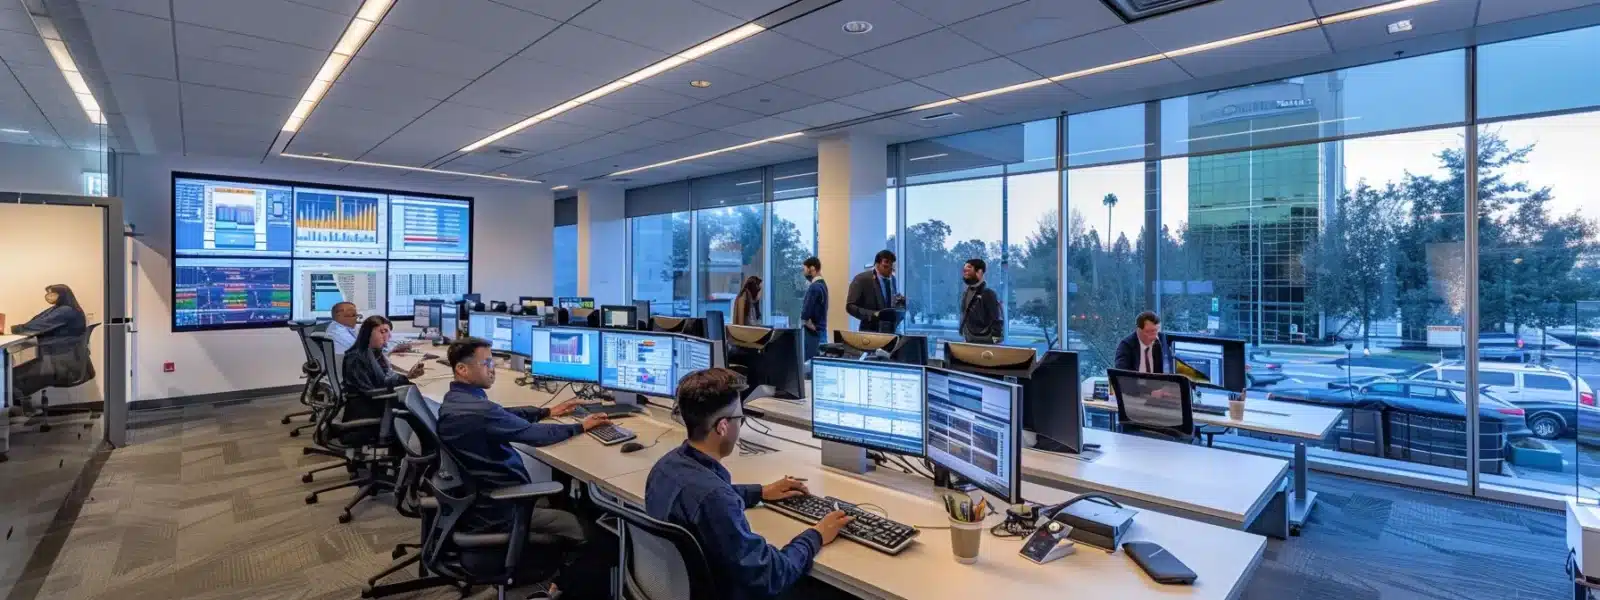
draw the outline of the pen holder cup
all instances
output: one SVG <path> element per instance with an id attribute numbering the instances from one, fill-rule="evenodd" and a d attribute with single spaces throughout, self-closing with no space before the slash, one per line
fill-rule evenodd
<path id="1" fill-rule="evenodd" d="M 1246 400 L 1230 400 L 1228 408 L 1229 419 L 1237 421 L 1244 419 L 1246 408 Z"/>
<path id="2" fill-rule="evenodd" d="M 952 549 L 956 561 L 962 564 L 975 564 L 978 559 L 984 526 L 981 522 L 972 523 L 950 520 L 950 526 Z"/>

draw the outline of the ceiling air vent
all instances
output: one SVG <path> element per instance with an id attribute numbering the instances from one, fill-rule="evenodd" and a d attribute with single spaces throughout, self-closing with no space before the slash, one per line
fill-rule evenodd
<path id="1" fill-rule="evenodd" d="M 1125 21 L 1130 22 L 1141 20 L 1210 2 L 1214 0 L 1102 0 L 1106 5 L 1121 16 Z"/>
<path id="2" fill-rule="evenodd" d="M 505 147 L 494 148 L 495 154 L 505 158 L 519 158 L 526 155 L 527 151 L 520 149 Z"/>

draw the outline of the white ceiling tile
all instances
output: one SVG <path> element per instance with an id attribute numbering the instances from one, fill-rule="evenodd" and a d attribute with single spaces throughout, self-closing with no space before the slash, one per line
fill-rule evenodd
<path id="1" fill-rule="evenodd" d="M 725 128 L 722 130 L 727 132 L 756 139 L 762 139 L 790 133 L 807 129 L 806 125 L 774 117 L 769 117 Z"/>
<path id="2" fill-rule="evenodd" d="M 571 23 L 587 29 L 668 53 L 681 52 L 743 24 L 741 20 L 690 0 L 602 0 L 599 4 L 572 18 Z"/>
<path id="3" fill-rule="evenodd" d="M 253 37 L 177 22 L 175 29 L 177 44 L 177 53 L 181 56 L 191 56 L 203 59 L 282 73 L 314 75 L 326 58 L 328 53 L 291 44 Z"/>
<path id="4" fill-rule="evenodd" d="M 1397 10 L 1377 16 L 1330 24 L 1322 28 L 1336 51 L 1347 51 L 1360 48 L 1405 41 L 1438 34 L 1472 28 L 1479 3 L 1468 0 L 1443 0 L 1433 3 Z M 1402 20 L 1410 20 L 1413 24 L 1413 30 L 1397 34 L 1388 34 L 1387 25 Z"/>
<path id="5" fill-rule="evenodd" d="M 80 5 L 86 7 L 96 7 L 130 12 L 166 19 L 170 18 L 171 12 L 170 0 L 78 0 Z"/>
<path id="6" fill-rule="evenodd" d="M 172 27 L 170 21 L 136 13 L 85 6 L 82 10 L 84 18 L 95 45 L 101 68 L 111 72 L 124 73 L 169 79 L 177 79 L 174 61 Z"/>
<path id="7" fill-rule="evenodd" d="M 286 42 L 324 51 L 332 49 L 348 24 L 349 16 L 283 0 L 173 0 L 173 13 L 178 21 L 238 33 Z"/>
<path id="8" fill-rule="evenodd" d="M 787 37 L 775 31 L 765 31 L 699 59 L 698 62 L 706 63 L 748 76 L 769 81 L 838 60 L 839 56 L 826 50 Z"/>
<path id="9" fill-rule="evenodd" d="M 996 54 L 946 29 L 940 29 L 859 54 L 851 59 L 900 78 L 910 79 L 994 58 Z"/>
<path id="10" fill-rule="evenodd" d="M 765 115 L 771 115 L 821 102 L 822 99 L 808 94 L 773 84 L 765 84 L 718 98 L 715 103 Z"/>
<path id="11" fill-rule="evenodd" d="M 599 0 L 494 0 L 502 4 L 544 16 L 559 21 L 566 21 L 597 2 Z"/>
<path id="12" fill-rule="evenodd" d="M 211 61 L 186 55 L 178 58 L 183 82 L 215 87 L 239 90 L 294 99 L 298 99 L 312 80 L 312 73 L 308 72 L 303 75 L 294 75 Z"/>
<path id="13" fill-rule="evenodd" d="M 1117 27 L 1066 40 L 1038 48 L 1011 55 L 1011 59 L 1041 76 L 1051 77 L 1159 53 L 1157 49 L 1129 27 Z"/>
<path id="14" fill-rule="evenodd" d="M 396 64 L 467 77 L 476 77 L 505 60 L 512 53 L 477 48 L 388 25 L 380 25 L 358 53 L 358 57 L 377 59 Z"/>
<path id="15" fill-rule="evenodd" d="M 709 131 L 704 133 L 677 141 L 673 145 L 678 147 L 682 155 L 690 155 L 729 147 L 754 141 L 756 138 L 729 133 L 725 131 Z"/>
<path id="16" fill-rule="evenodd" d="M 1215 0 L 1211 2 L 1136 22 L 1128 25 L 1153 45 L 1163 51 L 1169 51 L 1237 36 L 1315 18 L 1308 0 Z"/>
<path id="17" fill-rule="evenodd" d="M 216 123 L 198 119 L 191 115 L 185 114 L 183 121 L 183 131 L 186 142 L 207 138 L 230 138 L 241 141 L 248 141 L 256 144 L 256 152 L 265 153 L 267 148 L 278 134 L 277 127 L 256 125 L 245 126 L 235 123 Z"/>
<path id="18" fill-rule="evenodd" d="M 1113 71 L 1105 72 L 1060 82 L 1064 87 L 1091 98 L 1173 83 L 1191 79 L 1183 70 L 1170 60 L 1165 59 Z"/>
<path id="19" fill-rule="evenodd" d="M 0 55 L 9 64 L 42 67 L 53 67 L 54 63 L 42 41 L 36 33 L 27 33 L 8 31 L 0 31 Z"/>
<path id="20" fill-rule="evenodd" d="M 1098 0 L 1030 0 L 953 25 L 949 28 L 995 52 L 1007 54 L 1121 25 L 1123 20 Z"/>
<path id="21" fill-rule="evenodd" d="M 375 144 L 379 143 L 384 136 L 380 134 L 352 135 L 347 132 L 320 132 L 312 130 L 305 130 L 295 135 L 292 141 L 286 146 L 285 151 L 296 154 L 315 155 L 325 153 L 335 158 L 352 159 L 365 153 Z"/>
<path id="22" fill-rule="evenodd" d="M 872 114 L 864 110 L 835 102 L 826 102 L 776 115 L 781 119 L 791 121 L 814 127 L 828 125 L 857 118 L 868 116 Z"/>
<path id="23" fill-rule="evenodd" d="M 536 114 L 573 98 L 608 82 L 604 77 L 519 57 L 510 60 L 482 76 L 450 99 L 460 103 L 524 115 Z"/>
<path id="24" fill-rule="evenodd" d="M 1486 24 L 1507 21 L 1535 15 L 1600 4 L 1600 0 L 1520 0 L 1516 1 L 1488 0 L 1480 4 L 1477 17 L 1478 24 Z"/>
<path id="25" fill-rule="evenodd" d="M 139 153 L 168 153 L 177 154 L 182 152 L 181 118 L 179 112 L 179 88 L 176 82 L 164 79 L 126 75 L 112 74 L 110 78 L 119 109 L 126 114 L 125 121 L 139 144 Z"/>
<path id="26" fill-rule="evenodd" d="M 281 126 L 296 103 L 296 99 L 185 83 L 180 86 L 184 118 L 213 123 L 245 124 L 259 126 L 265 124 L 273 130 Z"/>
<path id="27" fill-rule="evenodd" d="M 466 155 L 460 155 L 436 166 L 439 168 L 456 171 L 480 173 L 489 172 L 497 172 L 522 159 L 520 158 L 488 153 L 475 153 Z"/>
<path id="28" fill-rule="evenodd" d="M 439 104 L 440 100 L 411 93 L 387 91 L 376 88 L 361 86 L 342 81 L 330 87 L 321 104 L 330 104 L 371 110 L 398 115 L 407 115 L 413 118 L 422 115 Z"/>
<path id="29" fill-rule="evenodd" d="M 415 166 L 420 166 L 446 155 L 490 134 L 494 130 L 480 129 L 445 122 L 431 113 L 420 118 L 372 149 L 363 159 Z"/>
<path id="30" fill-rule="evenodd" d="M 564 66 L 614 79 L 618 79 L 667 57 L 668 54 L 571 25 L 563 25 L 519 55 L 551 64 Z"/>
<path id="31" fill-rule="evenodd" d="M 844 59 L 780 79 L 775 82 L 782 86 L 811 94 L 822 98 L 833 99 L 887 86 L 902 80 L 848 59 Z"/>
<path id="32" fill-rule="evenodd" d="M 470 46 L 509 53 L 519 52 L 555 29 L 559 23 L 551 19 L 486 0 L 405 0 L 394 4 L 383 20 L 383 24 L 402 28 Z"/>
<path id="33" fill-rule="evenodd" d="M 759 114 L 729 107 L 707 103 L 688 108 L 665 115 L 662 118 L 672 121 L 701 127 L 709 129 L 718 129 L 757 120 L 764 116 Z"/>
<path id="34" fill-rule="evenodd" d="M 0 31 L 7 31 L 30 34 L 36 34 L 36 30 L 27 12 L 23 10 L 20 4 L 0 5 Z"/>
<path id="35" fill-rule="evenodd" d="M 656 117 L 698 104 L 701 100 L 643 85 L 633 85 L 614 92 L 590 103 L 646 117 Z"/>
<path id="36" fill-rule="evenodd" d="M 446 99 L 471 83 L 471 79 L 449 74 L 415 68 L 358 56 L 351 61 L 339 78 L 339 84 L 350 84 L 396 94 L 441 99 Z"/>
<path id="37" fill-rule="evenodd" d="M 495 143 L 490 147 L 505 147 L 521 149 L 536 154 L 563 147 L 586 140 L 602 136 L 608 133 L 601 129 L 555 121 L 545 121 L 532 126 Z"/>
<path id="38" fill-rule="evenodd" d="M 648 117 L 633 114 L 592 104 L 588 104 L 573 108 L 554 117 L 555 121 L 583 126 L 605 131 L 613 131 L 648 120 Z"/>
<path id="39" fill-rule="evenodd" d="M 848 128 L 850 132 L 883 137 L 892 143 L 899 141 L 924 138 L 930 135 L 928 127 L 894 119 L 880 119 L 855 125 Z"/>
<path id="40" fill-rule="evenodd" d="M 996 114 L 1011 114 L 1044 108 L 1054 112 L 1064 111 L 1069 103 L 1083 100 L 1084 96 L 1058 85 L 1048 84 L 971 101 L 970 104 Z"/>
<path id="41" fill-rule="evenodd" d="M 852 0 L 832 4 L 775 28 L 782 34 L 841 55 L 849 56 L 937 29 L 939 24 L 902 6 L 891 0 Z M 873 24 L 873 29 L 865 34 L 848 34 L 842 30 L 843 23 L 860 20 Z"/>
<path id="42" fill-rule="evenodd" d="M 185 134 L 184 150 L 188 156 L 205 156 L 251 158 L 259 158 L 267 153 L 271 141 L 219 132 L 205 135 Z"/>
<path id="43" fill-rule="evenodd" d="M 900 4 L 941 24 L 948 25 L 970 19 L 986 13 L 1019 3 L 1022 0 L 897 0 Z"/>
<path id="44" fill-rule="evenodd" d="M 959 96 L 1038 79 L 1037 74 L 1005 58 L 996 58 L 984 62 L 960 67 L 917 79 L 916 82 L 936 91 L 952 96 Z"/>
<path id="45" fill-rule="evenodd" d="M 1332 53 L 1327 38 L 1321 30 L 1314 28 L 1204 52 L 1179 57 L 1173 60 L 1193 77 L 1205 77 Z"/>
<path id="46" fill-rule="evenodd" d="M 699 3 L 741 19 L 748 21 L 753 20 L 790 3 L 791 0 L 695 0 Z"/>
<path id="47" fill-rule="evenodd" d="M 1385 3 L 1392 0 L 1311 0 L 1314 12 L 1318 15 L 1324 16 L 1364 8 Z M 1478 0 L 1470 0 L 1475 2 Z"/>
<path id="48" fill-rule="evenodd" d="M 689 137 L 704 132 L 705 128 L 678 123 L 661 119 L 651 119 L 651 120 L 637 124 L 618 130 L 618 133 L 652 139 L 658 141 L 669 141 Z"/>
<path id="49" fill-rule="evenodd" d="M 888 112 L 944 99 L 948 96 L 912 82 L 902 82 L 888 86 L 836 99 L 838 102 L 864 109 L 874 113 Z"/>
<path id="50" fill-rule="evenodd" d="M 638 84 L 656 88 L 702 100 L 709 100 L 760 85 L 764 80 L 743 75 L 704 63 L 696 61 L 692 61 L 657 75 Z M 690 83 L 698 80 L 709 81 L 711 85 L 705 88 L 692 87 Z"/>
<path id="51" fill-rule="evenodd" d="M 426 115 L 430 122 L 444 125 L 466 127 L 491 132 L 497 131 L 517 122 L 524 118 L 519 115 L 480 108 L 454 102 L 443 102 L 434 107 Z"/>

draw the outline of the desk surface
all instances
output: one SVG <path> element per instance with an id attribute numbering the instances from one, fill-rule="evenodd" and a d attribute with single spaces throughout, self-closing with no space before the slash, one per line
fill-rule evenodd
<path id="1" fill-rule="evenodd" d="M 4 349 L 15 344 L 26 341 L 34 337 L 30 335 L 8 335 L 0 335 L 0 349 Z"/>
<path id="2" fill-rule="evenodd" d="M 1343 410 L 1327 407 L 1249 397 L 1246 402 L 1244 418 L 1240 420 L 1231 419 L 1227 414 L 1217 415 L 1200 412 L 1194 412 L 1194 419 L 1197 424 L 1213 425 L 1253 431 L 1268 434 L 1312 440 L 1320 440 L 1327 436 L 1343 415 Z M 1085 408 L 1115 412 L 1117 408 L 1116 403 L 1109 400 L 1088 399 L 1083 402 Z"/>
<path id="3" fill-rule="evenodd" d="M 1275 493 L 1288 471 L 1289 463 L 1282 459 L 1234 452 L 1084 428 L 1084 442 L 1100 444 L 1099 452 L 1088 454 L 1089 460 L 1032 450 L 1023 451 L 1022 467 L 1025 477 L 1049 485 L 1092 490 L 1242 525 L 1250 523 Z M 766 412 L 770 419 L 794 427 L 810 427 L 809 401 L 787 401 L 768 398 L 750 402 L 750 406 Z"/>

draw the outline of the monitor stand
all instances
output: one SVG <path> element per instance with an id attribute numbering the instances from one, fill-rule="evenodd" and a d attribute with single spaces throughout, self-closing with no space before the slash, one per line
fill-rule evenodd
<path id="1" fill-rule="evenodd" d="M 520 373 L 526 374 L 528 371 L 528 366 L 525 358 L 515 355 L 511 355 L 508 362 L 510 369 Z"/>
<path id="2" fill-rule="evenodd" d="M 871 460 L 867 456 L 867 449 L 857 446 L 825 440 L 821 440 L 822 465 L 857 474 L 864 474 L 872 470 L 874 466 Z"/>
<path id="3" fill-rule="evenodd" d="M 969 493 L 977 489 L 975 485 L 962 479 L 960 476 L 944 467 L 934 466 L 934 487 Z"/>
<path id="4" fill-rule="evenodd" d="M 1046 437 L 1040 436 L 1031 447 L 1037 450 L 1046 452 L 1066 454 L 1078 454 L 1080 451 L 1065 444 Z"/>
<path id="5" fill-rule="evenodd" d="M 647 406 L 651 404 L 647 396 L 643 394 L 621 392 L 623 393 L 613 392 L 613 398 L 614 402 L 619 405 L 630 405 L 642 407 Z"/>

